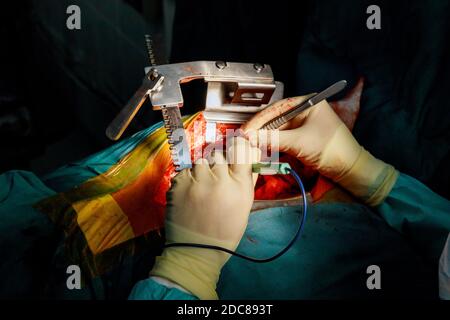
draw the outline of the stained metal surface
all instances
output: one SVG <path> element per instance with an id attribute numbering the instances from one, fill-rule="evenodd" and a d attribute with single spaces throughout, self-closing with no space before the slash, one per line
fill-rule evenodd
<path id="1" fill-rule="evenodd" d="M 249 120 L 254 114 L 264 109 L 270 104 L 283 98 L 284 90 L 283 82 L 275 81 L 271 84 L 255 84 L 239 83 L 233 86 L 229 83 L 215 82 L 209 82 L 208 85 L 205 109 L 203 113 L 206 120 L 209 122 L 242 124 Z M 229 97 L 230 94 L 234 94 L 232 98 Z"/>
<path id="2" fill-rule="evenodd" d="M 165 78 L 162 90 L 158 92 L 153 92 L 150 97 L 154 109 L 158 109 L 162 106 L 167 105 L 175 105 L 182 106 L 183 100 L 180 84 L 188 82 L 197 79 L 203 79 L 207 82 L 223 82 L 255 84 L 259 84 L 274 85 L 274 80 L 272 70 L 267 64 L 264 69 L 259 72 L 252 66 L 254 64 L 230 62 L 226 62 L 225 66 L 220 65 L 220 69 L 214 61 L 196 61 L 191 62 L 163 65 L 157 67 L 158 73 L 162 74 Z"/>

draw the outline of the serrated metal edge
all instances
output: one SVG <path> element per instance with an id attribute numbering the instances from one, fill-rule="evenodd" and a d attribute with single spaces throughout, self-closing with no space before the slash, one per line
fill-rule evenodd
<path id="1" fill-rule="evenodd" d="M 277 118 L 273 120 L 272 120 L 267 124 L 262 127 L 262 129 L 273 130 L 277 129 L 285 123 L 286 121 L 283 116 L 281 116 Z"/>
<path id="2" fill-rule="evenodd" d="M 161 108 L 164 124 L 165 127 L 170 150 L 173 163 L 177 172 L 187 168 L 191 168 L 192 166 L 190 155 L 190 151 L 188 145 L 186 150 L 188 153 L 184 158 L 185 161 L 179 157 L 180 153 L 180 147 L 183 148 L 183 146 L 179 144 L 175 144 L 173 137 L 173 131 L 183 127 L 182 124 L 181 114 L 177 114 L 174 122 L 179 122 L 174 124 L 172 119 L 169 115 L 169 108 L 179 108 L 175 106 L 165 106 Z M 187 138 L 185 133 L 183 130 L 182 135 L 183 143 L 187 143 Z"/>

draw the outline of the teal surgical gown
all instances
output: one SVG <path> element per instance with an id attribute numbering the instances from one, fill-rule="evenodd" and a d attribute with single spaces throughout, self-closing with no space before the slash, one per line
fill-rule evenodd
<path id="1" fill-rule="evenodd" d="M 434 193 L 424 185 L 412 177 L 401 174 L 392 190 L 384 202 L 373 210 L 361 204 L 318 204 L 310 207 L 303 235 L 285 255 L 271 263 L 257 264 L 232 257 L 223 268 L 217 289 L 220 299 L 315 299 L 335 297 L 355 298 L 371 296 L 365 282 L 370 275 L 367 271 L 367 266 L 374 265 L 380 266 L 381 290 L 372 290 L 374 298 L 406 298 L 423 297 L 436 298 L 435 293 L 438 287 L 448 287 L 449 278 L 442 277 L 432 284 L 424 279 L 438 278 L 438 269 L 433 267 L 441 255 L 450 229 L 450 202 Z M 256 257 L 267 256 L 280 250 L 292 237 L 299 219 L 299 211 L 291 208 L 280 208 L 261 211 L 251 215 L 246 232 L 237 250 Z M 154 279 L 148 278 L 137 283 L 130 294 L 129 299 L 198 299 L 192 295 L 172 286 L 162 284 Z"/>

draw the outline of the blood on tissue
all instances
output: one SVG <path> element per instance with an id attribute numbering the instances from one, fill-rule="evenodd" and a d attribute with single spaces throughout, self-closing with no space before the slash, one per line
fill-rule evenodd
<path id="1" fill-rule="evenodd" d="M 218 123 L 216 127 L 216 138 L 215 142 L 208 144 L 205 139 L 206 126 L 206 122 L 202 114 L 199 114 L 197 118 L 186 128 L 186 134 L 189 144 L 193 162 L 200 157 L 207 157 L 208 150 L 219 149 L 225 150 L 226 146 L 226 142 L 227 130 L 239 130 L 240 124 L 224 124 Z M 255 199 L 260 200 L 267 200 L 287 198 L 298 195 L 299 191 L 298 187 L 294 179 L 288 175 L 264 176 L 260 175 L 255 186 Z M 280 162 L 288 162 L 294 170 L 301 173 L 304 168 L 297 159 L 288 155 L 280 154 Z M 167 170 L 163 180 L 170 188 L 170 179 L 176 175 L 175 169 L 172 164 Z"/>

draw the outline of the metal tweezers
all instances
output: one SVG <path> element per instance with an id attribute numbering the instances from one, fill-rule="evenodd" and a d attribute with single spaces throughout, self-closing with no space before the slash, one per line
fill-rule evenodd
<path id="1" fill-rule="evenodd" d="M 273 130 L 278 128 L 292 119 L 305 110 L 334 95 L 339 92 L 345 88 L 347 84 L 347 80 L 342 80 L 335 83 L 326 89 L 319 93 L 315 95 L 306 101 L 300 104 L 293 109 L 288 111 L 266 123 L 261 129 L 266 129 Z"/>

